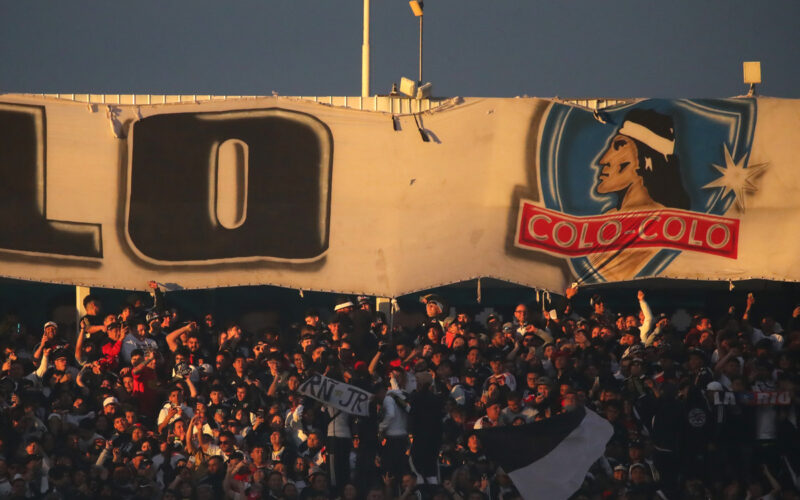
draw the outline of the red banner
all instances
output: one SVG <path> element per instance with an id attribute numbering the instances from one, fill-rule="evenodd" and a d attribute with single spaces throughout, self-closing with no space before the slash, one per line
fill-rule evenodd
<path id="1" fill-rule="evenodd" d="M 738 250 L 739 220 L 674 209 L 634 212 L 622 212 L 595 216 L 577 217 L 540 207 L 527 200 L 521 200 L 515 244 L 520 247 L 539 249 L 556 254 L 574 257 L 629 248 L 665 248 L 706 253 L 736 259 Z"/>

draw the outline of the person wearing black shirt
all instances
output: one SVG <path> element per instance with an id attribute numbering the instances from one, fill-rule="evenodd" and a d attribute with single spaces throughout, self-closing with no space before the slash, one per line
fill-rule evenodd
<path id="1" fill-rule="evenodd" d="M 83 303 L 86 314 L 80 318 L 79 323 L 80 334 L 85 335 L 87 340 L 97 343 L 102 343 L 102 338 L 105 332 L 104 318 L 102 315 L 102 304 L 98 298 L 90 294 L 83 299 Z"/>
<path id="2" fill-rule="evenodd" d="M 411 449 L 411 459 L 414 467 L 425 483 L 436 483 L 436 462 L 442 439 L 442 418 L 443 406 L 441 400 L 431 392 L 432 377 L 428 372 L 417 373 L 417 391 L 411 394 L 409 401 L 410 407 L 408 424 L 410 436 L 412 440 Z"/>

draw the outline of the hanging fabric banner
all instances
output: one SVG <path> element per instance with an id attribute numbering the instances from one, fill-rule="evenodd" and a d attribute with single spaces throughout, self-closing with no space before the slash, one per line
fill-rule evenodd
<path id="1" fill-rule="evenodd" d="M 170 290 L 265 284 L 299 289 L 395 297 L 423 289 L 485 276 L 547 290 L 561 291 L 568 285 L 626 281 L 650 277 L 732 281 L 745 279 L 800 280 L 800 255 L 794 250 L 794 229 L 800 221 L 800 171 L 795 166 L 800 134 L 799 101 L 767 98 L 640 100 L 598 111 L 548 99 L 463 99 L 413 116 L 364 111 L 287 98 L 227 99 L 199 103 L 144 105 L 87 104 L 39 96 L 0 94 L 0 275 L 17 279 L 138 290 L 155 278 Z"/>

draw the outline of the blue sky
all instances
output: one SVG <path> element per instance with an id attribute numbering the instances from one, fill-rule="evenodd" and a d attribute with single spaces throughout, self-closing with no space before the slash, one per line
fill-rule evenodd
<path id="1" fill-rule="evenodd" d="M 434 82 L 434 94 L 441 96 L 681 97 L 722 97 L 745 93 L 740 62 L 760 59 L 764 82 L 760 94 L 800 98 L 800 35 L 797 30 L 800 8 L 798 0 L 673 0 L 658 2 L 647 0 L 427 0 L 425 7 L 425 79 Z M 5 1 L 0 6 L 0 90 L 10 92 L 180 93 L 267 94 L 274 90 L 284 95 L 356 95 L 360 94 L 361 0 L 235 0 L 225 2 L 201 0 L 43 2 L 37 0 Z M 372 0 L 372 91 L 384 93 L 402 76 L 415 77 L 417 69 L 417 25 L 406 0 Z"/>

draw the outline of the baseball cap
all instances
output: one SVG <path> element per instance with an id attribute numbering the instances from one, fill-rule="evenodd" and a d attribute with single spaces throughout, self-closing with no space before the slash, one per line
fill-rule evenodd
<path id="1" fill-rule="evenodd" d="M 67 349 L 61 348 L 56 350 L 55 350 L 52 356 L 52 359 L 55 360 L 61 358 L 66 358 L 69 356 L 69 352 Z"/>
<path id="2" fill-rule="evenodd" d="M 641 463 L 642 462 L 638 462 L 633 464 L 632 464 L 629 469 L 629 471 L 631 471 L 635 468 L 641 468 L 645 470 L 646 471 L 647 470 L 645 464 Z"/>
<path id="3" fill-rule="evenodd" d="M 334 311 L 337 312 L 343 309 L 351 307 L 355 307 L 353 303 L 350 299 L 342 297 L 342 298 L 338 299 L 337 302 L 334 307 Z"/>
<path id="4" fill-rule="evenodd" d="M 48 321 L 44 324 L 43 328 L 45 329 L 49 327 L 58 327 L 57 323 L 53 321 Z"/>
<path id="5" fill-rule="evenodd" d="M 443 298 L 436 294 L 427 294 L 420 297 L 420 302 L 425 304 L 432 303 L 438 306 L 440 310 L 444 311 L 445 307 Z"/>
<path id="6" fill-rule="evenodd" d="M 119 402 L 117 398 L 112 396 L 108 396 L 110 397 L 105 398 L 103 402 L 103 407 L 107 406 L 112 404 L 119 405 Z"/>

